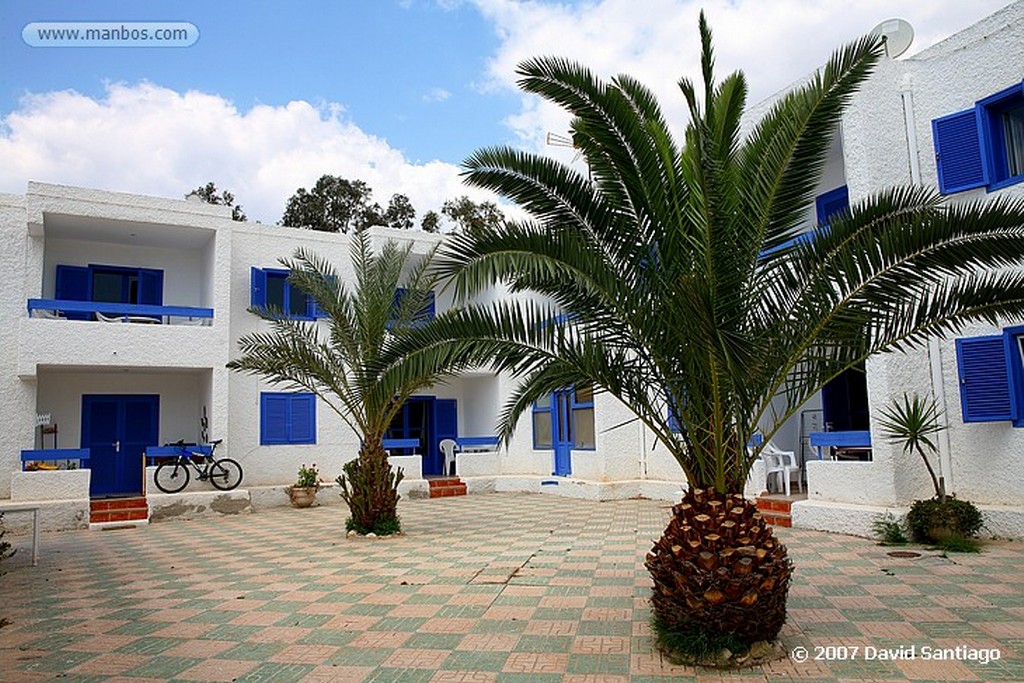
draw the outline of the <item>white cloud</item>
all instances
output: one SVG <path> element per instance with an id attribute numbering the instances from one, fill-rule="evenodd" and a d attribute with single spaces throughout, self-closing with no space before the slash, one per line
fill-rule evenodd
<path id="1" fill-rule="evenodd" d="M 917 32 L 910 55 L 1007 5 L 1007 0 L 976 0 L 967 4 L 959 0 L 858 0 L 700 0 L 591 0 L 574 4 L 558 4 L 533 0 L 472 0 L 494 24 L 502 44 L 489 63 L 490 87 L 514 88 L 516 65 L 522 60 L 541 55 L 556 55 L 578 60 L 604 78 L 623 72 L 634 76 L 656 91 L 667 117 L 681 128 L 686 119 L 683 100 L 676 84 L 682 75 L 697 81 L 700 76 L 697 17 L 703 7 L 713 30 L 718 79 L 739 68 L 745 72 L 750 90 L 747 103 L 752 105 L 820 67 L 837 47 L 871 30 L 878 22 L 895 17 L 907 18 Z M 546 131 L 565 133 L 569 118 L 550 104 L 525 96 L 520 111 L 506 121 L 528 147 L 540 148 Z"/>
<path id="2" fill-rule="evenodd" d="M 251 219 L 273 224 L 280 218 L 288 197 L 300 186 L 309 188 L 324 172 L 365 181 L 374 189 L 374 199 L 383 205 L 395 192 L 408 195 L 421 216 L 428 209 L 438 209 L 445 199 L 464 194 L 487 200 L 488 196 L 461 183 L 458 166 L 438 160 L 414 165 L 382 139 L 372 136 L 344 117 L 342 105 L 328 103 L 320 106 L 297 100 L 282 106 L 258 105 L 243 113 L 221 96 L 193 91 L 181 93 L 150 83 L 107 85 L 105 97 L 96 100 L 71 90 L 29 95 L 0 124 L 0 191 L 24 193 L 28 179 L 179 198 L 192 189 L 211 180 L 234 193 Z"/>
<path id="3" fill-rule="evenodd" d="M 426 102 L 442 102 L 450 99 L 452 93 L 443 88 L 436 87 L 431 89 L 428 93 L 424 95 L 422 99 Z"/>

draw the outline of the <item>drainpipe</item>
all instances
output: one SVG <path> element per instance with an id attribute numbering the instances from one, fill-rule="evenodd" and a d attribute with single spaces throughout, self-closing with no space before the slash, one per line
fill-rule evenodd
<path id="1" fill-rule="evenodd" d="M 940 485 L 944 483 L 946 491 L 953 491 L 953 478 L 951 462 L 951 451 L 949 439 L 946 397 L 942 367 L 942 352 L 939 338 L 933 337 L 928 340 L 928 351 L 931 379 L 931 390 L 941 413 L 939 419 L 943 430 L 937 434 L 937 442 L 939 453 L 938 474 Z M 909 74 L 904 74 L 900 87 L 900 95 L 902 100 L 911 179 L 913 185 L 922 185 L 921 170 L 913 104 L 913 77 Z"/>

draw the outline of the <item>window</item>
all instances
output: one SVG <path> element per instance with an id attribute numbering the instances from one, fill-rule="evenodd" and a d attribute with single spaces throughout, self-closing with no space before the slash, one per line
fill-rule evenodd
<path id="1" fill-rule="evenodd" d="M 260 445 L 301 444 L 316 444 L 316 414 L 315 395 L 311 393 L 262 392 L 260 396 Z"/>
<path id="2" fill-rule="evenodd" d="M 1012 421 L 1015 427 L 1024 427 L 1024 325 L 1005 329 L 1001 335 L 995 335 L 956 339 L 956 347 L 963 422 Z"/>
<path id="3" fill-rule="evenodd" d="M 435 315 L 435 293 L 432 291 L 426 293 L 424 306 L 413 315 L 412 322 L 413 326 L 420 325 L 434 319 Z M 393 297 L 394 304 L 394 313 L 392 316 L 392 320 L 388 325 L 389 330 L 397 316 L 397 312 L 408 292 L 407 288 L 397 288 Z"/>
<path id="4" fill-rule="evenodd" d="M 163 304 L 163 271 L 156 269 L 90 264 L 86 266 L 61 265 L 56 265 L 55 297 L 59 300 L 88 301 L 159 306 Z M 67 317 L 73 319 L 91 319 L 93 314 L 86 312 L 68 312 Z"/>
<path id="5" fill-rule="evenodd" d="M 567 446 L 579 450 L 596 450 L 596 436 L 593 394 L 593 387 L 582 387 L 577 390 L 565 389 L 549 394 L 535 401 L 532 408 L 533 446 L 535 450 L 553 449 L 557 444 L 563 448 Z"/>
<path id="6" fill-rule="evenodd" d="M 252 267 L 251 272 L 251 307 L 259 309 L 267 309 L 284 312 L 287 317 L 295 319 L 313 319 L 324 317 L 324 314 L 311 297 L 293 285 L 288 279 L 289 271 L 282 269 L 266 269 Z"/>
<path id="7" fill-rule="evenodd" d="M 1024 180 L 1024 84 L 1020 83 L 978 101 L 973 108 L 935 119 L 932 123 L 935 152 L 940 191 L 947 194 L 985 186 L 989 192 Z"/>
<path id="8" fill-rule="evenodd" d="M 816 196 L 815 202 L 816 218 L 819 228 L 806 231 L 786 241 L 771 248 L 763 250 L 760 254 L 761 259 L 775 252 L 787 249 L 797 244 L 809 242 L 814 240 L 819 231 L 826 232 L 829 221 L 833 216 L 849 209 L 848 187 L 844 185 Z"/>

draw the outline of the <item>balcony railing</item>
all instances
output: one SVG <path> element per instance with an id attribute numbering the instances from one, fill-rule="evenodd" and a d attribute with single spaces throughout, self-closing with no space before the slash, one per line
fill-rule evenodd
<path id="1" fill-rule="evenodd" d="M 77 314 L 76 319 L 89 319 L 106 322 L 122 322 L 146 324 L 178 324 L 207 325 L 211 324 L 214 313 L 212 308 L 181 306 L 170 306 L 50 299 L 29 299 L 27 306 L 29 316 L 37 318 L 66 319 L 69 313 Z"/>

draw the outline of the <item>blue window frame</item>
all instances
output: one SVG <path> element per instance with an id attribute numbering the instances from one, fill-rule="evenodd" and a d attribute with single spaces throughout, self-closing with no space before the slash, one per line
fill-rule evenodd
<path id="1" fill-rule="evenodd" d="M 60 300 L 105 302 L 114 303 L 163 306 L 163 271 L 158 269 L 92 264 L 81 266 L 58 264 L 56 268 L 55 297 Z M 92 319 L 92 312 L 68 312 L 67 317 L 71 319 Z"/>
<path id="2" fill-rule="evenodd" d="M 310 296 L 291 283 L 288 276 L 290 271 L 283 269 L 252 267 L 251 272 L 251 307 L 255 309 L 269 309 L 283 312 L 285 316 L 294 319 L 311 320 L 326 316 Z"/>
<path id="3" fill-rule="evenodd" d="M 1015 427 L 1024 427 L 1024 325 L 1004 329 L 1003 334 L 957 339 L 956 346 L 963 422 L 978 422 L 1011 421 Z"/>
<path id="4" fill-rule="evenodd" d="M 534 450 L 548 450 L 554 448 L 556 437 L 561 441 L 570 441 L 573 450 L 596 450 L 596 436 L 593 395 L 593 387 L 583 387 L 576 390 L 564 390 L 549 394 L 535 401 L 532 407 L 533 445 Z M 567 419 L 563 420 L 562 412 L 568 411 Z M 568 428 L 568 433 L 563 432 Z"/>
<path id="5" fill-rule="evenodd" d="M 413 316 L 412 323 L 414 326 L 423 324 L 435 318 L 435 294 L 432 290 L 426 293 L 424 306 Z M 388 330 L 393 325 L 394 321 L 397 316 L 397 312 L 405 296 L 407 296 L 408 288 L 396 288 L 393 299 L 394 314 L 392 315 L 392 319 L 388 324 Z"/>
<path id="6" fill-rule="evenodd" d="M 260 396 L 260 445 L 309 444 L 316 444 L 316 406 L 315 395 L 311 393 L 262 392 Z"/>
<path id="7" fill-rule="evenodd" d="M 845 211 L 849 208 L 848 187 L 844 185 L 819 195 L 815 200 L 816 218 L 819 228 L 802 233 L 786 241 L 771 248 L 763 250 L 760 254 L 761 259 L 778 251 L 788 249 L 794 245 L 813 241 L 819 232 L 827 232 L 829 220 L 838 213 Z"/>
<path id="8" fill-rule="evenodd" d="M 938 118 L 932 121 L 933 138 L 940 192 L 949 194 L 985 186 L 989 192 L 1024 181 L 1024 81 L 978 101 L 973 108 Z"/>

